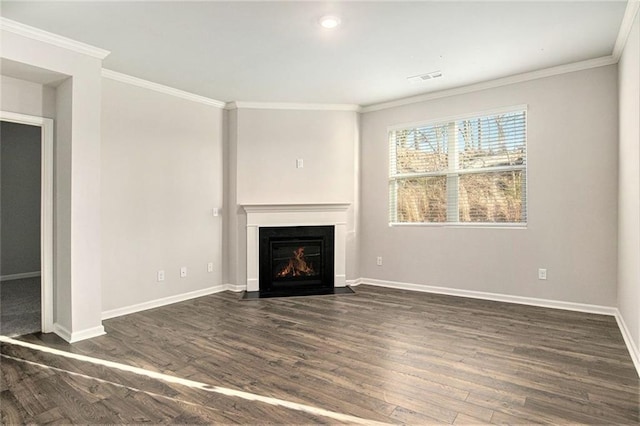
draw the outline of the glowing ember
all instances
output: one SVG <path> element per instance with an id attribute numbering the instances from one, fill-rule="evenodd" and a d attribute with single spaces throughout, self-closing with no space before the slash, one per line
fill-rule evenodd
<path id="1" fill-rule="evenodd" d="M 276 275 L 277 278 L 289 277 L 308 276 L 316 274 L 311 263 L 306 261 L 304 253 L 304 247 L 300 247 L 293 251 L 293 257 L 290 258 L 286 266 L 279 271 Z"/>

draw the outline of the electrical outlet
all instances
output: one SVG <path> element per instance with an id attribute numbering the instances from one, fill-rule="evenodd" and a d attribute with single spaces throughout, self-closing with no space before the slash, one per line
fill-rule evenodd
<path id="1" fill-rule="evenodd" d="M 538 270 L 538 279 L 541 280 L 546 280 L 547 278 L 547 269 L 541 269 L 543 268 L 539 269 Z"/>
<path id="2" fill-rule="evenodd" d="M 383 262 L 382 257 L 380 256 L 378 256 L 376 260 L 376 264 L 379 266 L 382 266 Z"/>
<path id="3" fill-rule="evenodd" d="M 207 272 L 211 273 L 212 271 L 213 273 L 213 269 L 214 267 L 213 262 L 209 262 L 207 265 Z"/>
<path id="4" fill-rule="evenodd" d="M 302 159 L 297 159 L 296 162 L 296 168 L 303 168 L 304 166 L 304 160 Z"/>
<path id="5" fill-rule="evenodd" d="M 165 279 L 165 271 L 163 270 L 159 270 L 157 273 L 157 281 L 160 282 L 164 281 Z"/>
<path id="6" fill-rule="evenodd" d="M 181 267 L 180 270 L 180 277 L 183 278 L 187 276 L 187 267 Z"/>

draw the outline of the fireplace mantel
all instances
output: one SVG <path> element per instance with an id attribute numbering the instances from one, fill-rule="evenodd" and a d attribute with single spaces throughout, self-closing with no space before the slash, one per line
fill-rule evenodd
<path id="1" fill-rule="evenodd" d="M 346 212 L 351 204 L 349 203 L 300 203 L 298 204 L 246 204 L 242 206 L 247 214 L 252 213 L 285 212 L 283 213 L 294 212 Z"/>
<path id="2" fill-rule="evenodd" d="M 242 204 L 247 216 L 247 291 L 259 291 L 259 227 L 294 226 L 312 226 L 331 225 L 335 227 L 334 266 L 334 287 L 346 287 L 346 239 L 347 211 L 352 204 L 348 203 L 339 202 L 333 203 L 261 204 Z"/>

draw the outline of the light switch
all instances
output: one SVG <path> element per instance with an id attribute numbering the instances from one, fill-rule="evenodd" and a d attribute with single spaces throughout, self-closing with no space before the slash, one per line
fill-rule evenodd
<path id="1" fill-rule="evenodd" d="M 304 167 L 304 163 L 303 159 L 297 159 L 296 162 L 296 168 L 302 168 Z"/>

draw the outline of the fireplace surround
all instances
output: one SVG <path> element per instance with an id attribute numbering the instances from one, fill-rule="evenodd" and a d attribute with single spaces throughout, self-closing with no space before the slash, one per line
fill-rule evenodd
<path id="1" fill-rule="evenodd" d="M 247 275 L 246 288 L 247 292 L 259 292 L 261 277 L 265 272 L 260 266 L 260 231 L 264 228 L 330 227 L 333 229 L 333 266 L 332 279 L 324 280 L 330 283 L 334 289 L 346 287 L 346 234 L 348 203 L 308 203 L 304 204 L 248 204 L 242 206 L 246 213 L 247 223 L 246 227 L 247 233 Z M 304 248 L 303 254 L 305 258 L 313 253 L 318 248 Z M 301 246 L 282 248 L 294 257 L 293 251 Z"/>
<path id="2" fill-rule="evenodd" d="M 334 226 L 286 226 L 281 227 L 259 227 L 259 293 L 264 296 L 321 294 L 332 293 L 334 286 Z"/>

